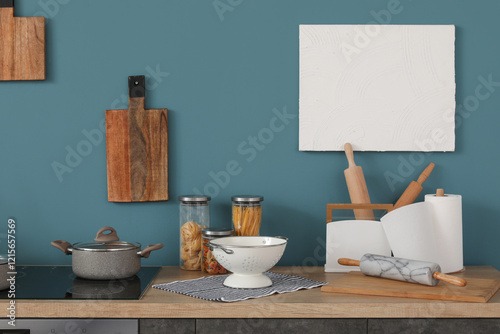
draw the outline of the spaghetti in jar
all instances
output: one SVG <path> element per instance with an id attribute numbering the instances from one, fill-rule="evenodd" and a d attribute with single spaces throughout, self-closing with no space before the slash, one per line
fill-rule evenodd
<path id="1" fill-rule="evenodd" d="M 263 196 L 246 195 L 232 196 L 232 214 L 235 236 L 258 236 L 261 224 L 262 210 L 261 202 L 263 201 Z"/>

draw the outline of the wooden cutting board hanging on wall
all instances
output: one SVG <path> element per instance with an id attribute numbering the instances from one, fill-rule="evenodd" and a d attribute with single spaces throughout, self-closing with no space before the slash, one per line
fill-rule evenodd
<path id="1" fill-rule="evenodd" d="M 129 81 L 129 110 L 106 110 L 107 173 L 108 177 L 108 202 L 130 202 L 161 201 L 168 200 L 168 126 L 167 109 L 145 109 L 145 76 L 130 76 Z"/>
<path id="2" fill-rule="evenodd" d="M 45 80 L 46 75 L 45 70 L 45 17 L 14 17 L 14 0 L 0 0 L 0 81 L 37 80 Z"/>

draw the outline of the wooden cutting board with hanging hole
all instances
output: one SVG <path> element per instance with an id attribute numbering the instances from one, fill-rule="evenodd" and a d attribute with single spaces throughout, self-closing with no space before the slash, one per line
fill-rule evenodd
<path id="1" fill-rule="evenodd" d="M 460 287 L 445 282 L 441 282 L 436 286 L 429 286 L 374 277 L 366 276 L 360 272 L 349 272 L 343 276 L 330 282 L 321 288 L 321 292 L 331 292 L 383 296 L 429 299 L 470 302 L 478 302 L 485 303 L 497 292 L 500 287 L 500 280 L 473 278 L 466 278 L 468 286 Z"/>
<path id="2" fill-rule="evenodd" d="M 39 80 L 45 80 L 45 17 L 14 17 L 14 0 L 0 0 L 0 81 Z"/>
<path id="3" fill-rule="evenodd" d="M 145 76 L 130 76 L 129 81 L 129 110 L 106 110 L 106 119 L 107 170 L 108 176 L 108 202 L 130 202 L 161 201 L 168 200 L 168 124 L 167 109 L 145 109 Z"/>

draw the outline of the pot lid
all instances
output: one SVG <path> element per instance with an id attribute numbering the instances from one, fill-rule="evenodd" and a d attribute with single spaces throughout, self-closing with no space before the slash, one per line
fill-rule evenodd
<path id="1" fill-rule="evenodd" d="M 140 243 L 132 242 L 120 241 L 115 229 L 109 226 L 105 226 L 98 231 L 96 237 L 94 241 L 88 242 L 80 242 L 73 245 L 73 249 L 79 250 L 108 252 L 109 251 L 122 251 L 135 249 L 141 247 Z"/>
<path id="2" fill-rule="evenodd" d="M 76 250 L 101 251 L 120 251 L 131 250 L 142 247 L 139 243 L 134 242 L 116 241 L 109 242 L 80 242 L 73 245 L 73 249 Z"/>

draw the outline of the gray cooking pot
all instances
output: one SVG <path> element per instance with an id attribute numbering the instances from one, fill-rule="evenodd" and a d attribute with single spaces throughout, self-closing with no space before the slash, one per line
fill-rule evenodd
<path id="1" fill-rule="evenodd" d="M 68 255 L 72 254 L 72 269 L 75 275 L 82 278 L 97 280 L 122 279 L 133 276 L 138 273 L 140 269 L 141 257 L 148 258 L 151 252 L 163 248 L 162 244 L 149 245 L 142 252 L 140 243 L 120 241 L 114 228 L 110 227 L 103 227 L 98 231 L 94 242 L 80 242 L 73 245 L 66 241 L 60 240 L 52 241 L 50 244 L 59 249 Z M 104 234 L 107 230 L 111 233 Z"/>

